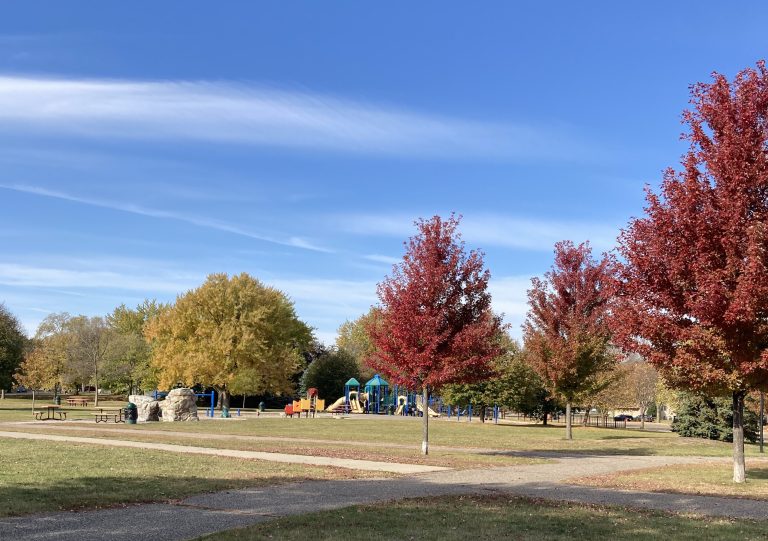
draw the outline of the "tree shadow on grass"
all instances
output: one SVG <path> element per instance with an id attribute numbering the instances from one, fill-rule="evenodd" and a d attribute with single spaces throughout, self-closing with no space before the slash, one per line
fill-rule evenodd
<path id="1" fill-rule="evenodd" d="M 576 449 L 554 449 L 541 447 L 543 448 L 520 450 L 491 450 L 477 452 L 481 455 L 519 457 L 530 458 L 572 458 L 596 456 L 656 456 L 662 454 L 656 449 L 643 447 L 626 449 L 621 448 L 609 447 L 580 448 Z"/>
<path id="2" fill-rule="evenodd" d="M 77 510 L 107 508 L 124 504 L 158 502 L 173 500 L 210 492 L 259 486 L 277 485 L 304 480 L 300 478 L 272 477 L 248 479 L 205 478 L 190 476 L 163 476 L 141 477 L 94 476 L 59 480 L 50 483 L 24 484 L 0 484 L 0 516 L 14 516 L 70 510 Z M 41 464 L 41 468 L 56 466 Z"/>

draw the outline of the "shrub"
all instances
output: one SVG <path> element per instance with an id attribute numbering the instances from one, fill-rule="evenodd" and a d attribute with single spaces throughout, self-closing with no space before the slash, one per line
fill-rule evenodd
<path id="1" fill-rule="evenodd" d="M 672 431 L 676 432 L 685 437 L 695 437 L 729 442 L 733 442 L 733 432 L 732 428 L 733 416 L 731 399 L 723 397 L 709 397 L 699 394 L 681 392 L 678 411 L 672 425 Z M 746 440 L 755 443 L 758 437 L 758 416 L 749 408 L 745 406 L 744 417 L 744 435 Z"/>

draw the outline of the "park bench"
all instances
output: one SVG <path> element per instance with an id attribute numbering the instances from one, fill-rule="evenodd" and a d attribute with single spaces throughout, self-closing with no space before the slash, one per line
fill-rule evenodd
<path id="1" fill-rule="evenodd" d="M 103 422 L 108 422 L 112 420 L 116 423 L 124 422 L 123 416 L 123 412 L 122 408 L 99 408 L 98 410 L 91 413 L 95 418 L 96 423 Z"/>
<path id="2" fill-rule="evenodd" d="M 87 398 L 81 397 L 70 397 L 65 400 L 67 400 L 67 404 L 71 406 L 81 406 L 85 407 L 87 406 L 89 402 Z"/>

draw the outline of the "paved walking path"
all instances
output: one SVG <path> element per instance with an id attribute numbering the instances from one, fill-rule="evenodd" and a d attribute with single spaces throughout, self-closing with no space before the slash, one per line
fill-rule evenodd
<path id="1" fill-rule="evenodd" d="M 375 471 L 404 474 L 410 474 L 440 471 L 449 469 L 444 467 L 376 461 L 278 453 L 200 447 L 158 443 L 73 436 L 65 436 L 20 432 L 0 431 L 0 438 L 25 439 L 102 445 L 103 446 L 137 448 L 182 453 L 232 457 L 233 458 L 255 459 L 275 462 L 338 467 L 358 470 Z"/>
<path id="2" fill-rule="evenodd" d="M 142 538 L 180 541 L 231 528 L 250 525 L 280 516 L 333 509 L 356 504 L 377 503 L 407 498 L 445 495 L 502 493 L 564 501 L 597 503 L 717 516 L 740 517 L 768 520 L 768 508 L 764 501 L 624 491 L 568 485 L 566 479 L 646 467 L 711 462 L 709 457 L 610 456 L 600 457 L 580 455 L 560 458 L 553 463 L 470 470 L 431 471 L 399 478 L 301 482 L 278 486 L 229 491 L 196 496 L 172 503 L 131 505 L 121 508 L 80 512 L 49 513 L 24 517 L 0 519 L 0 540 L 22 539 L 36 541 L 50 540 L 65 541 L 134 541 Z M 0 436 L 104 444 L 109 440 L 36 434 L 2 432 Z M 157 449 L 174 450 L 185 447 L 157 444 Z M 236 456 L 274 454 L 236 451 Z M 120 442 L 143 448 L 148 444 L 141 442 Z M 296 457 L 313 462 L 323 457 Z M 213 454 L 222 455 L 224 450 L 212 449 Z M 204 448 L 191 447 L 193 453 Z"/>

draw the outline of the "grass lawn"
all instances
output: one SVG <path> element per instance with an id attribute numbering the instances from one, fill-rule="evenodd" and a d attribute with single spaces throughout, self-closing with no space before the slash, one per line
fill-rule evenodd
<path id="1" fill-rule="evenodd" d="M 568 480 L 576 484 L 632 490 L 738 497 L 768 500 L 768 461 L 760 460 L 752 460 L 747 462 L 747 484 L 735 484 L 732 480 L 733 471 L 731 463 L 675 466 L 634 470 L 608 475 L 588 477 Z"/>
<path id="2" fill-rule="evenodd" d="M 209 541 L 251 541 L 273 539 L 303 539 L 309 531 L 313 541 L 336 541 L 348 537 L 351 531 L 358 539 L 439 539 L 443 541 L 463 541 L 470 538 L 474 541 L 495 541 L 506 539 L 539 541 L 543 539 L 557 541 L 592 540 L 612 540 L 654 541 L 659 539 L 736 541 L 766 539 L 766 523 L 695 518 L 617 508 L 549 503 L 502 496 L 487 497 L 455 497 L 409 500 L 387 505 L 361 506 L 284 518 L 249 527 L 199 538 Z"/>
<path id="3" fill-rule="evenodd" d="M 560 427 L 529 426 L 456 422 L 452 420 L 434 420 L 430 425 L 430 444 L 439 446 L 539 452 L 558 451 L 603 455 L 622 454 L 641 456 L 647 455 L 704 456 L 723 457 L 730 456 L 732 449 L 728 443 L 699 439 L 682 438 L 673 433 L 591 428 L 574 428 L 574 441 L 564 441 L 564 429 Z M 352 448 L 356 442 L 407 445 L 418 451 L 421 443 L 421 419 L 376 417 L 368 419 L 334 419 L 328 418 L 298 419 L 266 418 L 257 419 L 204 421 L 197 423 L 156 423 L 137 425 L 137 430 L 181 431 L 204 434 L 225 434 L 315 439 L 348 444 Z M 747 455 L 757 455 L 757 445 L 747 445 Z"/>
<path id="4" fill-rule="evenodd" d="M 274 484 L 293 480 L 380 477 L 386 474 L 371 472 L 358 472 L 350 470 L 237 459 L 178 454 L 159 451 L 141 451 L 65 443 L 2 439 L 0 443 L 0 516 L 5 516 L 66 509 L 103 507 L 121 503 L 159 501 L 179 498 L 204 492 L 251 486 Z"/>
<path id="5" fill-rule="evenodd" d="M 702 456 L 729 457 L 732 450 L 728 443 L 699 439 L 681 438 L 677 434 L 626 429 L 574 428 L 574 441 L 564 441 L 564 428 L 556 426 L 469 423 L 452 420 L 438 419 L 430 422 L 430 441 L 433 446 L 491 449 L 500 451 L 561 452 L 608 455 L 622 454 L 639 456 L 650 455 Z M 205 444 L 218 445 L 205 439 L 206 434 L 225 434 L 323 440 L 309 445 L 305 442 L 293 445 L 297 448 L 340 445 L 349 453 L 375 453 L 370 448 L 356 443 L 367 443 L 405 445 L 418 452 L 421 441 L 421 420 L 413 418 L 371 417 L 366 418 L 332 419 L 327 417 L 312 419 L 291 419 L 267 417 L 231 420 L 206 420 L 195 423 L 149 423 L 134 426 L 137 432 L 144 430 L 195 433 Z M 2 427 L 2 421 L 31 420 L 29 410 L 20 410 L 18 403 L 27 401 L 7 399 L 0 402 L 0 428 L 15 430 L 9 425 Z M 88 408 L 66 408 L 70 417 L 91 420 Z M 757 456 L 757 445 L 747 445 L 747 455 Z M 281 446 L 273 441 L 273 449 Z M 259 450 L 266 450 L 263 443 Z M 388 449 L 386 453 L 398 453 Z"/>
<path id="6" fill-rule="evenodd" d="M 120 429 L 116 429 L 114 424 L 98 425 L 91 423 L 87 426 L 55 423 L 51 422 L 34 426 L 0 425 L 0 432 L 5 430 L 38 434 L 42 433 L 69 436 L 113 439 L 217 448 L 342 458 L 440 466 L 461 469 L 484 467 L 494 467 L 524 464 L 545 463 L 548 459 L 512 456 L 501 454 L 480 454 L 460 451 L 432 450 L 429 456 L 424 457 L 418 449 L 378 446 L 361 446 L 354 443 L 328 442 L 320 443 L 284 440 L 273 441 L 269 440 L 248 439 L 248 436 L 233 436 L 229 439 L 207 438 L 196 433 L 186 433 L 182 436 L 171 434 L 151 434 L 134 426 L 120 425 Z"/>

